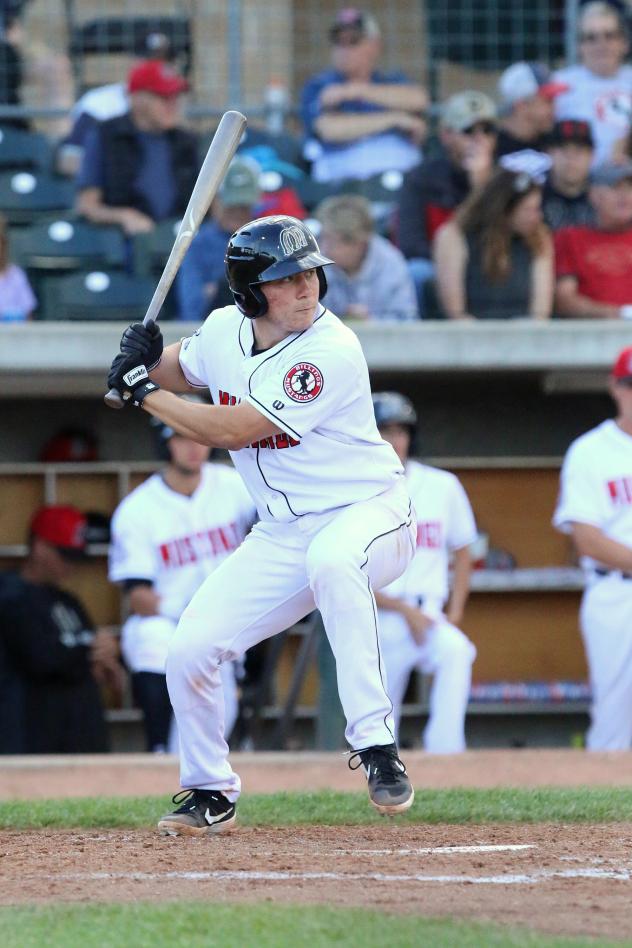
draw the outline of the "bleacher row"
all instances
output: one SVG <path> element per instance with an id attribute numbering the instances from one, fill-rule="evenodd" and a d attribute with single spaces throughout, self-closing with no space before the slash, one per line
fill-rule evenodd
<path id="1" fill-rule="evenodd" d="M 179 220 L 163 221 L 150 233 L 127 239 L 118 227 L 93 225 L 77 217 L 74 210 L 75 182 L 55 173 L 55 149 L 45 136 L 38 133 L 0 127 L 0 212 L 9 224 L 9 258 L 26 271 L 39 303 L 33 318 L 85 320 L 142 318 L 173 243 Z M 257 129 L 249 129 L 240 149 L 262 161 L 261 188 L 268 192 L 291 186 L 310 214 L 326 196 L 336 193 L 360 193 L 371 201 L 379 231 L 388 229 L 403 177 L 399 173 L 386 173 L 364 181 L 355 180 L 328 185 L 313 181 L 301 167 L 299 142 L 285 133 L 277 138 Z M 162 318 L 177 318 L 177 309 L 173 292 L 166 303 Z M 201 137 L 200 154 L 206 154 L 209 137 Z"/>

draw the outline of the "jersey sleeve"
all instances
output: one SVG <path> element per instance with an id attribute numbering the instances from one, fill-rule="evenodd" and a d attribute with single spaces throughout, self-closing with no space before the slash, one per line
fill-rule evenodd
<path id="1" fill-rule="evenodd" d="M 556 507 L 553 518 L 553 525 L 561 532 L 571 534 L 571 525 L 575 522 L 587 524 L 602 528 L 607 518 L 608 513 L 605 492 L 599 489 L 588 465 L 583 457 L 583 452 L 576 447 L 571 447 L 565 458 L 560 475 L 560 488 Z"/>
<path id="2" fill-rule="evenodd" d="M 179 358 L 180 365 L 187 382 L 194 387 L 207 388 L 209 383 L 204 357 L 204 345 L 208 322 L 208 319 L 193 335 L 183 339 L 180 349 Z"/>
<path id="3" fill-rule="evenodd" d="M 257 385 L 255 379 L 247 399 L 254 407 L 292 438 L 299 440 L 307 433 L 321 426 L 326 420 L 356 397 L 360 378 L 360 365 L 353 357 L 353 353 L 339 351 L 327 352 L 322 351 L 297 355 L 293 361 L 285 360 L 279 371 Z"/>
<path id="4" fill-rule="evenodd" d="M 447 535 L 447 545 L 453 550 L 468 546 L 476 540 L 477 530 L 474 515 L 467 495 L 459 480 L 455 477 L 452 486 L 449 521 Z"/>
<path id="5" fill-rule="evenodd" d="M 145 579 L 153 583 L 158 573 L 158 565 L 155 550 L 150 541 L 147 528 L 147 519 L 143 517 L 129 505 L 123 504 L 113 515 L 111 529 L 111 541 L 108 560 L 108 577 L 111 582 L 119 582 L 129 579 Z"/>

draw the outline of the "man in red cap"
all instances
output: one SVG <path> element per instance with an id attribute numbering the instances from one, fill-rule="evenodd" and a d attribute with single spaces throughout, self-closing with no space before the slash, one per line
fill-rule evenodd
<path id="1" fill-rule="evenodd" d="M 588 750 L 630 750 L 632 746 L 632 346 L 622 349 L 612 369 L 609 390 L 617 409 L 615 418 L 606 420 L 574 441 L 568 449 L 561 472 L 561 488 L 553 521 L 555 528 L 573 537 L 587 578 L 580 613 L 580 619 L 592 689 L 591 725 L 587 735 Z"/>
<path id="2" fill-rule="evenodd" d="M 71 577 L 77 561 L 85 555 L 87 520 L 75 507 L 53 505 L 39 508 L 30 524 L 28 552 L 20 571 L 0 574 L 0 753 L 82 753 L 106 751 L 109 746 L 98 684 L 104 684 L 115 690 L 120 688 L 121 667 L 119 663 L 117 642 L 109 632 L 95 629 L 81 602 L 60 586 Z"/>
<path id="3" fill-rule="evenodd" d="M 153 59 L 144 61 L 132 69 L 128 77 L 129 112 L 95 125 L 86 139 L 82 165 L 77 181 L 78 193 L 77 211 L 93 223 L 120 225 L 128 236 L 150 231 L 157 222 L 183 214 L 195 182 L 199 164 L 196 138 L 180 127 L 182 116 L 182 96 L 188 89 L 188 82 L 165 61 Z"/>

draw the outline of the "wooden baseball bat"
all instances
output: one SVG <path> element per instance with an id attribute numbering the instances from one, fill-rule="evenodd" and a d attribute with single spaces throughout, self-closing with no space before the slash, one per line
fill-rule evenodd
<path id="1" fill-rule="evenodd" d="M 246 117 L 239 112 L 230 110 L 223 115 L 212 140 L 195 184 L 172 248 L 143 320 L 143 324 L 157 320 L 162 306 L 183 259 L 206 214 L 240 142 L 246 123 Z M 111 389 L 104 397 L 105 402 L 109 407 L 118 409 L 123 407 L 123 402 L 116 389 Z"/>

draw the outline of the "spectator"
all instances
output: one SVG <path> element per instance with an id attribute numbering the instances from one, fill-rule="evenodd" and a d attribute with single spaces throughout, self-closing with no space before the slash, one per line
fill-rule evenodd
<path id="1" fill-rule="evenodd" d="M 415 283 L 421 315 L 424 315 L 424 284 L 435 275 L 432 260 L 432 242 L 438 228 L 448 219 L 474 188 L 485 183 L 493 173 L 496 138 L 496 107 L 488 96 L 471 89 L 451 96 L 441 107 L 439 133 L 442 154 L 425 161 L 407 174 L 400 195 L 397 216 L 397 242 L 407 260 Z"/>
<path id="2" fill-rule="evenodd" d="M 59 173 L 74 177 L 79 171 L 86 141 L 90 133 L 99 123 L 128 113 L 130 105 L 126 81 L 122 81 L 93 88 L 84 93 L 74 105 L 71 111 L 72 126 L 69 133 L 59 145 L 57 156 L 57 169 Z M 150 30 L 142 38 L 136 51 L 139 61 L 150 60 L 173 62 L 176 55 L 169 38 L 166 34 Z"/>
<path id="3" fill-rule="evenodd" d="M 74 507 L 53 505 L 40 508 L 31 521 L 28 553 L 21 570 L 0 574 L 0 656 L 3 664 L 0 715 L 0 745 L 5 753 L 87 753 L 107 751 L 108 743 L 99 684 L 107 685 L 118 695 L 122 686 L 117 640 L 105 629 L 96 631 L 81 602 L 59 586 L 71 577 L 85 548 L 86 518 Z"/>
<path id="4" fill-rule="evenodd" d="M 589 198 L 596 215 L 595 225 L 570 227 L 558 231 L 555 236 L 557 285 L 556 290 L 556 310 L 560 315 L 576 318 L 632 318 L 632 161 L 625 164 L 606 163 L 592 171 Z"/>
<path id="5" fill-rule="evenodd" d="M 569 89 L 566 83 L 552 81 L 550 70 L 542 63 L 517 62 L 503 71 L 498 84 L 501 119 L 499 125 L 496 153 L 497 159 L 507 154 L 529 148 L 542 151 L 545 146 L 545 136 L 551 131 L 554 120 L 554 101 L 557 96 Z"/>
<path id="6" fill-rule="evenodd" d="M 611 159 L 616 141 L 626 136 L 629 130 L 632 111 L 632 66 L 624 64 L 628 49 L 627 29 L 622 15 L 613 5 L 606 2 L 590 2 L 581 8 L 579 18 L 579 46 L 581 63 L 563 68 L 554 74 L 554 80 L 566 83 L 569 87 L 568 91 L 558 96 L 554 102 L 557 119 L 583 119 L 591 123 L 595 146 L 593 164 L 597 166 Z"/>
<path id="7" fill-rule="evenodd" d="M 426 91 L 397 71 L 383 72 L 376 68 L 382 50 L 379 26 L 371 15 L 353 8 L 339 10 L 331 29 L 332 66 L 307 82 L 302 93 L 302 115 L 307 138 L 305 156 L 312 162 L 312 175 L 317 181 L 329 182 L 350 178 L 365 179 L 390 169 L 406 171 L 421 161 L 420 145 L 426 137 L 425 109 L 428 103 Z"/>
<path id="8" fill-rule="evenodd" d="M 197 146 L 194 136 L 180 128 L 182 94 L 188 89 L 187 81 L 175 73 L 162 61 L 148 60 L 131 70 L 128 80 L 130 111 L 100 124 L 88 136 L 78 181 L 78 212 L 94 223 L 120 225 L 128 236 L 153 230 L 155 223 L 184 212 L 195 181 L 198 167 Z"/>
<path id="9" fill-rule="evenodd" d="M 556 123 L 548 139 L 547 151 L 553 161 L 544 185 L 542 203 L 544 220 L 553 232 L 563 227 L 591 225 L 594 220 L 594 210 L 588 199 L 589 174 L 594 148 L 590 125 L 587 121 L 567 119 Z"/>
<path id="10" fill-rule="evenodd" d="M 258 210 L 262 195 L 259 183 L 259 168 L 252 159 L 238 157 L 233 160 L 222 183 L 218 196 L 213 202 L 210 219 L 202 224 L 181 265 L 176 286 L 178 297 L 180 319 L 199 322 L 206 318 L 210 310 L 231 303 L 232 299 L 226 279 L 224 259 L 226 246 L 231 235 L 247 222 L 260 215 Z"/>
<path id="11" fill-rule="evenodd" d="M 143 711 L 147 751 L 164 752 L 168 748 L 172 711 L 166 684 L 165 666 L 168 646 L 181 614 L 204 579 L 220 565 L 241 542 L 255 519 L 255 508 L 238 474 L 225 464 L 208 464 L 210 448 L 178 434 L 170 427 L 152 419 L 159 455 L 166 465 L 128 495 L 117 508 L 112 521 L 112 544 L 110 554 L 110 580 L 124 585 L 131 614 L 122 628 L 122 652 L 131 673 L 134 699 Z M 237 696 L 233 661 L 220 666 L 226 713 L 226 737 L 230 734 L 237 715 Z"/>
<path id="12" fill-rule="evenodd" d="M 9 237 L 6 219 L 0 213 L 0 323 L 7 322 L 20 322 L 28 320 L 37 306 L 37 301 L 24 270 L 15 264 L 10 262 Z"/>
<path id="13" fill-rule="evenodd" d="M 550 317 L 553 286 L 553 258 L 550 234 L 542 220 L 541 201 L 541 186 L 525 172 L 515 172 L 500 168 L 485 187 L 472 195 L 452 219 L 439 230 L 435 243 L 438 294 L 445 314 L 452 319 L 508 319 L 528 316 L 538 321 Z"/>
<path id="14" fill-rule="evenodd" d="M 327 271 L 327 291 L 323 303 L 342 318 L 380 320 L 409 320 L 418 317 L 415 289 L 403 255 L 385 238 L 375 233 L 369 201 L 358 195 L 341 195 L 328 198 L 316 209 L 316 216 L 322 225 L 321 242 L 323 253 L 335 262 Z"/>

